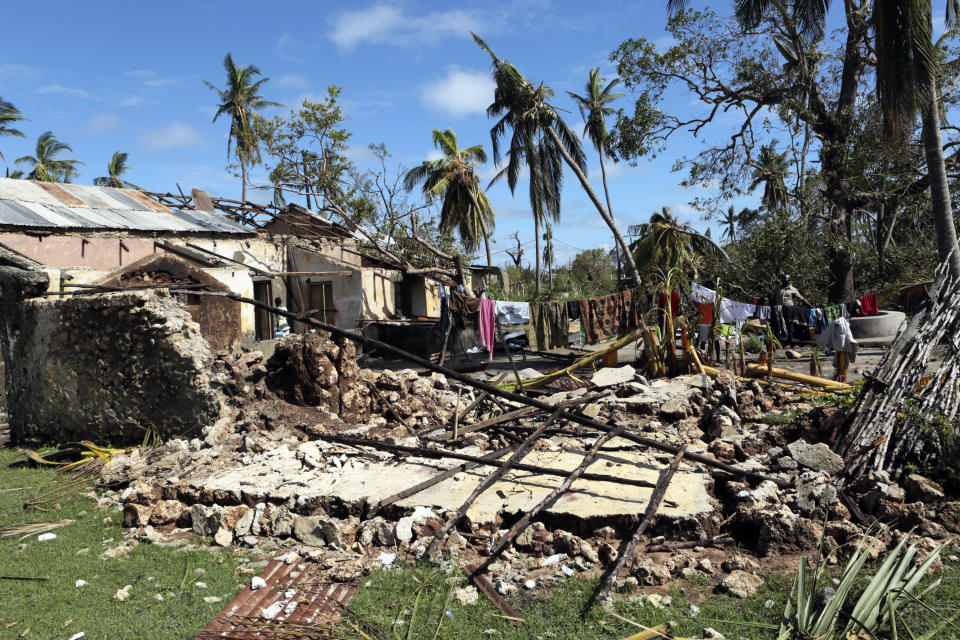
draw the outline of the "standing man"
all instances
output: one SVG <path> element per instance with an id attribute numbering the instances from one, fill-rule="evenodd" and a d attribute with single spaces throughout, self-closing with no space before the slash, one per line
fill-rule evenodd
<path id="1" fill-rule="evenodd" d="M 798 289 L 792 284 L 791 276 L 784 273 L 780 286 L 776 287 L 771 294 L 770 299 L 771 313 L 776 307 L 780 307 L 786 327 L 786 335 L 780 337 L 787 340 L 788 345 L 792 346 L 795 339 L 804 339 L 807 335 L 809 310 L 812 306 L 800 293 Z"/>
<path id="2" fill-rule="evenodd" d="M 275 339 L 279 339 L 288 335 L 291 329 L 287 317 L 282 315 L 277 317 L 277 323 L 275 335 Z M 275 297 L 275 306 L 284 311 L 287 311 L 286 307 L 282 304 L 282 299 L 279 297 Z"/>

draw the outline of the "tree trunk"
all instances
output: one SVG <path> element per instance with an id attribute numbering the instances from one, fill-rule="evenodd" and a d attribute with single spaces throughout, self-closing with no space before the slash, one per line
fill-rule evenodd
<path id="1" fill-rule="evenodd" d="M 539 220 L 536 215 L 534 215 L 535 235 L 535 295 L 538 297 L 540 293 L 541 271 L 540 240 L 539 227 Z"/>
<path id="2" fill-rule="evenodd" d="M 932 214 L 940 260 L 948 262 L 951 277 L 956 280 L 960 277 L 960 253 L 957 249 L 957 239 L 945 166 L 939 121 L 939 102 L 934 78 L 931 74 L 922 89 L 926 94 L 926 100 L 921 100 L 924 145 L 928 169 L 931 196 Z"/>
<path id="3" fill-rule="evenodd" d="M 555 130 L 551 125 L 545 129 L 557 146 L 564 160 L 577 176 L 582 186 L 613 234 L 616 242 L 623 253 L 627 269 L 627 273 L 633 287 L 640 287 L 640 280 L 636 265 L 632 255 L 620 231 L 610 213 L 604 208 L 597 195 L 590 185 L 586 176 L 567 151 Z"/>
<path id="4" fill-rule="evenodd" d="M 849 242 L 849 214 L 845 208 L 835 204 L 836 211 L 831 215 L 829 226 L 831 236 L 827 251 L 829 267 L 831 278 L 828 293 L 831 303 L 843 303 L 852 300 L 854 292 L 853 273 Z"/>
<path id="5" fill-rule="evenodd" d="M 247 179 L 246 164 L 242 157 L 240 161 L 242 176 L 242 194 L 241 201 L 246 203 L 246 195 Z"/>
<path id="6" fill-rule="evenodd" d="M 601 171 L 606 203 L 608 212 L 612 218 L 614 216 L 610 199 L 604 161 L 605 153 L 603 149 L 599 149 L 599 155 Z M 619 288 L 622 277 L 620 254 L 620 247 L 615 238 L 615 252 L 617 267 L 617 288 Z"/>

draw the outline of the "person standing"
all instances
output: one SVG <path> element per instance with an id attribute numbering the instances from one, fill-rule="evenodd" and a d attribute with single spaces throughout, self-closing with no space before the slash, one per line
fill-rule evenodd
<path id="1" fill-rule="evenodd" d="M 278 315 L 277 324 L 275 334 L 275 339 L 279 339 L 289 335 L 291 330 L 289 322 L 286 316 Z M 282 299 L 279 297 L 275 297 L 275 306 L 286 313 L 287 309 L 282 303 Z"/>

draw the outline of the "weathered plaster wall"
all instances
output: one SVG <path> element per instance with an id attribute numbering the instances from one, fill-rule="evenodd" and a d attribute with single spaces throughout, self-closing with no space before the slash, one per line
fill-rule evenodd
<path id="1" fill-rule="evenodd" d="M 218 420 L 221 407 L 219 397 L 211 386 L 207 366 L 213 356 L 198 327 L 180 303 L 164 291 L 143 291 L 93 296 L 77 296 L 64 299 L 33 298 L 18 304 L 4 316 L 7 393 L 11 436 L 15 443 L 30 440 L 61 442 L 89 439 L 102 444 L 139 444 L 149 429 L 164 439 L 177 435 L 200 434 L 201 428 Z"/>

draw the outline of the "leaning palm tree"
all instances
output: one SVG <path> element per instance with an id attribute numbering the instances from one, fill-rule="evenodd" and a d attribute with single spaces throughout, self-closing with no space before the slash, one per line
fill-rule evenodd
<path id="1" fill-rule="evenodd" d="M 789 173 L 788 152 L 778 153 L 776 147 L 779 140 L 773 139 L 769 144 L 761 146 L 759 156 L 756 161 L 750 162 L 754 169 L 752 176 L 752 181 L 748 189 L 752 191 L 762 184 L 764 188 L 761 203 L 767 211 L 775 211 L 786 207 L 788 203 L 788 191 L 786 185 L 786 177 Z"/>
<path id="2" fill-rule="evenodd" d="M 62 152 L 73 150 L 68 144 L 58 141 L 51 132 L 47 131 L 38 138 L 35 149 L 35 155 L 18 158 L 15 164 L 24 164 L 30 169 L 26 179 L 49 182 L 68 182 L 77 175 L 77 166 L 84 163 L 73 159 L 59 159 L 55 157 Z"/>
<path id="3" fill-rule="evenodd" d="M 586 160 L 580 141 L 549 102 L 555 95 L 553 90 L 542 83 L 537 85 L 529 81 L 509 62 L 499 58 L 481 38 L 473 33 L 474 41 L 491 56 L 495 83 L 494 100 L 486 111 L 489 117 L 499 119 L 491 130 L 495 162 L 500 160 L 500 142 L 510 128 L 512 132 L 505 171 L 512 192 L 515 187 L 524 164 L 530 169 L 530 197 L 536 222 L 538 213 L 544 213 L 549 210 L 555 219 L 559 215 L 560 191 L 562 184 L 562 162 L 566 164 L 577 177 L 586 193 L 613 234 L 624 255 L 629 277 L 634 287 L 639 285 L 639 275 L 622 234 L 612 217 L 590 185 L 586 175 Z"/>
<path id="4" fill-rule="evenodd" d="M 128 153 L 116 151 L 107 166 L 108 176 L 98 177 L 93 180 L 93 185 L 120 188 L 129 188 L 138 190 L 142 190 L 142 188 L 123 179 L 122 175 L 131 169 L 127 163 Z"/>
<path id="5" fill-rule="evenodd" d="M 638 232 L 639 237 L 631 246 L 635 263 L 647 272 L 656 273 L 676 269 L 695 275 L 702 256 L 709 255 L 717 255 L 729 261 L 728 257 L 724 250 L 709 237 L 697 232 L 674 216 L 668 207 L 663 207 L 661 211 L 653 213 L 648 222 L 639 225 Z"/>
<path id="6" fill-rule="evenodd" d="M 481 185 L 476 169 L 477 163 L 486 163 L 487 157 L 481 144 L 460 150 L 455 133 L 451 130 L 434 129 L 432 133 L 434 146 L 443 153 L 443 157 L 435 160 L 428 160 L 406 172 L 404 179 L 404 187 L 409 191 L 421 184 L 423 193 L 429 201 L 442 201 L 439 228 L 442 233 L 451 233 L 456 230 L 466 251 L 473 252 L 479 249 L 481 238 L 485 246 L 488 266 L 493 263 L 489 238 L 494 224 L 494 216 L 491 204 Z"/>
<path id="7" fill-rule="evenodd" d="M 253 121 L 261 119 L 260 109 L 283 106 L 278 103 L 266 100 L 259 93 L 261 87 L 269 78 L 253 80 L 262 73 L 256 65 L 240 66 L 235 64 L 230 53 L 226 53 L 223 63 L 226 79 L 225 89 L 221 89 L 206 80 L 206 85 L 217 93 L 221 101 L 213 119 L 214 123 L 221 115 L 227 115 L 230 119 L 227 152 L 229 158 L 233 149 L 240 165 L 242 182 L 242 200 L 246 201 L 247 176 L 248 166 L 260 162 L 260 144 Z"/>
<path id="8" fill-rule="evenodd" d="M 4 135 L 8 136 L 25 137 L 23 133 L 17 129 L 13 128 L 12 123 L 21 120 L 25 120 L 18 109 L 11 103 L 0 97 L 0 136 Z M 4 159 L 2 152 L 0 152 L 0 159 Z"/>
<path id="9" fill-rule="evenodd" d="M 610 143 L 606 123 L 607 117 L 614 114 L 615 110 L 607 105 L 626 95 L 622 93 L 613 93 L 612 89 L 621 81 L 616 77 L 604 86 L 605 78 L 600 75 L 599 67 L 590 69 L 588 81 L 585 86 L 585 95 L 581 95 L 568 91 L 569 96 L 574 99 L 585 122 L 583 137 L 588 137 L 598 153 L 607 208 L 608 213 L 613 216 L 605 168 L 605 158 L 610 154 Z"/>

